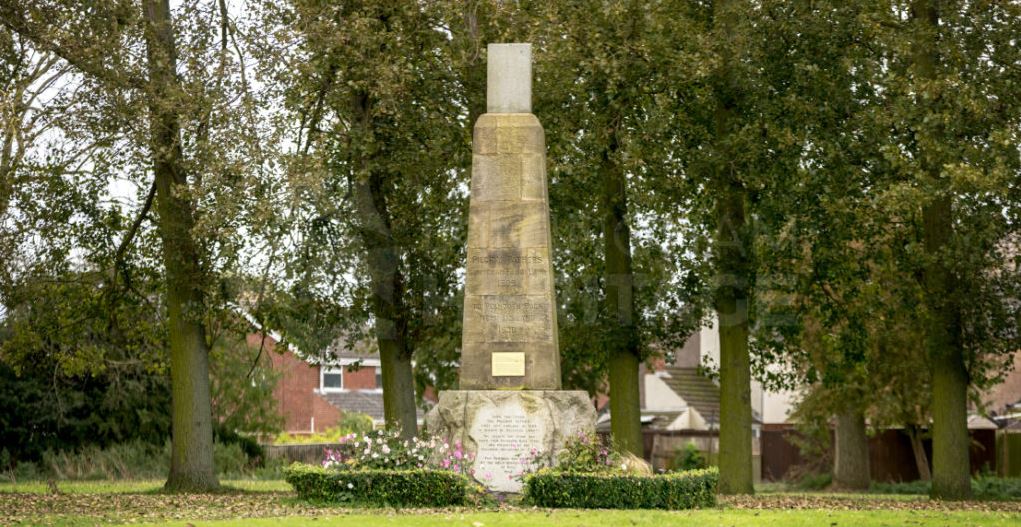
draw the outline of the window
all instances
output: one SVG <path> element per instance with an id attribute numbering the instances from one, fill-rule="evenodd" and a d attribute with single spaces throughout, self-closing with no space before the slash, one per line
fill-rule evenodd
<path id="1" fill-rule="evenodd" d="M 375 368 L 375 388 L 378 389 L 382 389 L 382 380 L 381 369 L 382 368 L 379 367 Z"/>
<path id="2" fill-rule="evenodd" d="M 321 366 L 321 379 L 320 388 L 322 392 L 339 391 L 343 390 L 343 368 Z"/>

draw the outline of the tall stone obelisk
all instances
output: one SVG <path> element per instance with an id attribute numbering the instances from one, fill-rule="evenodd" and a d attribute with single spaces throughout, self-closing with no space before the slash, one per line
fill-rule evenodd
<path id="1" fill-rule="evenodd" d="M 531 44 L 495 44 L 488 47 L 487 112 L 478 119 L 474 131 L 460 382 L 461 389 L 519 388 L 535 390 L 560 388 L 560 371 L 546 171 L 544 131 L 536 116 L 531 113 Z"/>
<path id="2" fill-rule="evenodd" d="M 442 392 L 438 403 L 425 418 L 430 433 L 453 442 L 459 440 L 474 457 L 475 478 L 494 491 L 519 492 L 522 483 L 516 478 L 523 467 L 521 460 L 535 450 L 552 454 L 562 447 L 564 439 L 579 433 L 594 433 L 595 411 L 586 391 L 560 391 L 560 369 L 543 128 L 531 110 L 531 44 L 492 44 L 488 46 L 487 113 L 479 117 L 474 129 L 460 382 L 460 390 Z"/>

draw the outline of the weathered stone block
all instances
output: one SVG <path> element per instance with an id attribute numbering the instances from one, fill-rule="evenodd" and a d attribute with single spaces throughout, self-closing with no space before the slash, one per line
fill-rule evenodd
<path id="1" fill-rule="evenodd" d="M 549 224 L 547 203 L 531 201 L 501 202 L 483 202 L 476 205 L 480 213 L 485 216 L 487 229 L 485 245 L 490 248 L 511 247 L 521 248 L 526 247 L 548 247 L 548 236 L 547 231 Z M 471 207 L 476 208 L 474 202 Z"/>
<path id="2" fill-rule="evenodd" d="M 473 202 L 498 201 L 516 201 L 520 199 L 522 188 L 522 159 L 517 156 L 491 155 L 481 155 L 475 154 L 473 158 L 471 189 L 471 198 Z"/>
<path id="3" fill-rule="evenodd" d="M 596 416 L 594 406 L 585 391 L 539 391 L 459 390 L 441 392 L 438 404 L 426 415 L 426 426 L 431 434 L 452 444 L 459 440 L 474 458 L 475 478 L 491 490 L 503 492 L 520 492 L 522 484 L 517 478 L 524 467 L 522 461 L 531 457 L 532 448 L 542 452 L 555 452 L 562 448 L 566 439 L 581 434 L 593 434 Z"/>
<path id="4" fill-rule="evenodd" d="M 521 185 L 521 199 L 547 202 L 548 197 L 547 182 L 547 178 L 544 154 L 526 154 L 521 157 L 521 173 L 520 177 Z"/>
<path id="5" fill-rule="evenodd" d="M 481 155 L 497 154 L 497 137 L 498 129 L 495 122 L 484 119 L 486 115 L 482 115 L 478 120 L 473 132 L 473 153 Z M 486 121 L 489 121 L 487 125 Z"/>

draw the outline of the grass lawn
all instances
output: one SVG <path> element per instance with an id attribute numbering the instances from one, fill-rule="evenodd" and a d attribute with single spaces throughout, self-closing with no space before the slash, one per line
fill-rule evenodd
<path id="1" fill-rule="evenodd" d="M 59 482 L 59 494 L 50 493 L 46 483 L 0 483 L 0 525 L 35 525 L 78 526 L 108 524 L 129 524 L 187 526 L 317 526 L 359 527 L 375 525 L 397 527 L 461 526 L 466 527 L 536 526 L 574 527 L 687 526 L 706 527 L 781 526 L 865 527 L 874 526 L 1021 526 L 1021 501 L 949 503 L 933 502 L 916 495 L 856 495 L 852 494 L 767 492 L 751 497 L 723 498 L 718 508 L 692 511 L 619 511 L 541 510 L 504 504 L 498 509 L 442 509 L 434 510 L 348 509 L 307 503 L 296 499 L 285 481 L 224 480 L 225 492 L 206 495 L 170 495 L 159 492 L 162 480 L 133 481 Z"/>
<path id="2" fill-rule="evenodd" d="M 661 511 L 587 511 L 571 510 L 402 515 L 393 513 L 359 514 L 313 518 L 308 517 L 276 518 L 198 522 L 191 525 L 212 527 L 259 526 L 320 527 L 324 526 L 355 527 L 374 525 L 389 527 L 533 527 L 555 526 L 560 527 L 689 526 L 705 527 L 722 526 L 740 527 L 747 526 L 807 527 L 824 526 L 870 527 L 888 526 L 952 525 L 973 526 L 1016 526 L 1021 517 L 1006 513 L 890 511 L 836 511 L 818 510 L 768 511 L 713 509 L 709 510 L 669 512 Z M 187 523 L 179 522 L 166 524 L 184 527 Z"/>

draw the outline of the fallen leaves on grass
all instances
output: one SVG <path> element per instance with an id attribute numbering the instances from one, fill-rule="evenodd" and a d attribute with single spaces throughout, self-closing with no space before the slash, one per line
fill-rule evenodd
<path id="1" fill-rule="evenodd" d="M 16 524 L 20 522 L 37 522 L 45 517 L 87 517 L 103 522 L 145 522 L 167 520 L 195 520 L 265 517 L 293 515 L 344 514 L 343 510 L 320 507 L 299 501 L 286 493 L 172 495 L 162 494 L 19 494 L 0 494 L 0 525 Z"/>
<path id="2" fill-rule="evenodd" d="M 303 502 L 287 491 L 182 495 L 146 493 L 128 494 L 50 494 L 0 493 L 0 525 L 67 523 L 70 519 L 76 524 L 159 522 L 168 520 L 187 521 L 242 518 L 297 516 L 332 516 L 368 512 L 364 509 L 347 509 Z M 1021 513 L 1021 501 L 997 502 L 983 501 L 947 502 L 931 501 L 922 497 L 903 499 L 887 499 L 883 497 L 854 495 L 764 494 L 755 496 L 725 496 L 718 499 L 722 508 L 746 509 L 799 510 L 806 509 L 861 510 L 967 511 Z M 374 513 L 383 516 L 393 514 L 463 514 L 473 509 L 445 509 L 374 509 Z M 510 512 L 536 509 L 504 503 L 497 510 Z"/>

